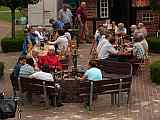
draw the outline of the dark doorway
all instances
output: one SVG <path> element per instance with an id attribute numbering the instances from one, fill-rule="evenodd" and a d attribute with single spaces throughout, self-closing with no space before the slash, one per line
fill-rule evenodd
<path id="1" fill-rule="evenodd" d="M 116 21 L 116 23 L 121 22 L 126 23 L 124 24 L 128 27 L 130 24 L 130 13 L 131 3 L 130 1 L 132 0 L 110 0 L 111 10 L 110 9 L 111 14 L 110 15 L 112 20 Z"/>

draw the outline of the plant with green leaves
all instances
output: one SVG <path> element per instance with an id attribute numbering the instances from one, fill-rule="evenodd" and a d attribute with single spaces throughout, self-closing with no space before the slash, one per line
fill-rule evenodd
<path id="1" fill-rule="evenodd" d="M 160 72 L 160 61 L 157 61 L 153 63 L 150 65 L 150 77 L 152 81 L 153 82 L 159 85 L 160 85 L 160 76 L 159 78 Z"/>
<path id="2" fill-rule="evenodd" d="M 160 38 L 153 37 L 149 37 L 148 39 L 147 37 L 147 41 L 148 43 L 149 49 L 151 52 L 160 53 Z"/>
<path id="3" fill-rule="evenodd" d="M 9 7 L 11 11 L 12 21 L 12 38 L 14 41 L 15 37 L 15 10 L 18 8 L 22 7 L 22 8 L 27 6 L 29 4 L 36 4 L 40 1 L 38 0 L 0 0 L 0 6 L 4 6 Z"/>
<path id="4" fill-rule="evenodd" d="M 24 37 L 24 31 L 16 31 L 16 36 L 15 40 L 12 40 L 12 38 L 8 37 L 3 38 L 1 41 L 1 46 L 2 50 L 4 53 L 11 52 L 17 52 L 22 50 L 22 48 Z"/>
<path id="5" fill-rule="evenodd" d="M 4 73 L 4 63 L 2 62 L 0 62 L 0 79 L 3 77 Z"/>
<path id="6" fill-rule="evenodd" d="M 151 9 L 155 11 L 160 12 L 160 1 L 158 0 L 150 0 L 150 5 Z"/>

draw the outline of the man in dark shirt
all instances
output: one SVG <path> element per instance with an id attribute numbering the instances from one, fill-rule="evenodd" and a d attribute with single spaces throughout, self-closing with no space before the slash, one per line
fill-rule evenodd
<path id="1" fill-rule="evenodd" d="M 13 71 L 10 76 L 10 77 L 14 90 L 18 87 L 18 80 L 17 82 L 19 74 L 21 66 L 24 66 L 22 65 L 26 64 L 26 56 L 20 56 L 18 60 L 18 61 L 14 67 Z"/>
<path id="2" fill-rule="evenodd" d="M 76 12 L 77 16 L 76 18 L 78 22 L 80 25 L 80 42 L 85 42 L 83 40 L 85 39 L 85 35 L 88 30 L 87 25 L 87 15 L 86 6 L 86 2 L 81 2 L 81 4 L 78 8 Z"/>

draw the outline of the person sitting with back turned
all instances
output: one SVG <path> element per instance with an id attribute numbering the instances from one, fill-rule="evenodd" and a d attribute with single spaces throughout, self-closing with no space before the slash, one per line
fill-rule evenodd
<path id="1" fill-rule="evenodd" d="M 63 50 L 66 51 L 68 47 L 68 40 L 65 34 L 64 35 L 64 31 L 60 30 L 58 32 L 59 36 L 56 41 L 52 42 L 47 42 L 50 44 L 55 46 L 56 53 L 57 52 L 59 53 L 62 52 Z"/>
<path id="2" fill-rule="evenodd" d="M 49 67 L 46 63 L 44 66 L 43 64 L 42 71 L 40 71 L 36 72 L 29 76 L 30 78 L 34 78 L 42 80 L 50 81 L 54 81 L 53 78 L 52 73 L 51 75 Z"/>
<path id="3" fill-rule="evenodd" d="M 50 69 L 48 65 L 47 64 L 43 65 L 42 70 L 42 71 L 37 72 L 32 74 L 33 75 L 31 75 L 28 77 L 33 78 L 41 80 L 50 81 L 54 81 L 52 74 L 50 73 Z M 56 100 L 57 104 L 56 102 L 57 107 L 59 107 L 63 106 L 62 101 L 62 88 L 60 84 L 58 82 L 57 84 L 56 82 L 55 87 L 57 94 L 57 98 L 56 96 L 57 102 Z M 54 95 L 51 95 L 55 93 L 50 93 L 50 96 L 49 97 L 51 101 L 51 105 L 54 105 L 54 100 L 53 102 L 54 98 Z"/>
<path id="4" fill-rule="evenodd" d="M 28 64 L 23 65 L 20 69 L 19 76 L 22 77 L 27 77 L 35 72 L 34 67 L 34 60 L 31 58 L 27 58 L 27 59 L 26 63 Z"/>
<path id="5" fill-rule="evenodd" d="M 90 60 L 88 66 L 89 68 L 85 73 L 82 78 L 79 79 L 82 80 L 87 80 L 85 79 L 90 80 L 97 81 L 102 80 L 102 75 L 101 70 L 97 68 L 97 62 L 94 60 Z"/>
<path id="6" fill-rule="evenodd" d="M 83 77 L 80 78 L 80 80 L 87 80 L 98 81 L 102 80 L 102 75 L 101 70 L 97 68 L 97 62 L 94 60 L 90 60 L 88 66 L 89 68 L 88 69 L 83 76 Z M 86 98 L 85 103 L 85 107 L 87 107 L 87 109 L 90 103 L 89 96 L 89 94 Z M 93 99 L 96 99 L 98 97 L 95 95 L 94 94 Z M 94 89 L 93 90 L 94 92 Z"/>

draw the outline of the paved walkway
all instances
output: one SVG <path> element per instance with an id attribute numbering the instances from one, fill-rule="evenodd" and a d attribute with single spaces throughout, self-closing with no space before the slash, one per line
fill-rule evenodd
<path id="1" fill-rule="evenodd" d="M 113 106 L 110 104 L 109 97 L 111 96 L 101 96 L 98 98 L 95 111 L 89 112 L 88 111 L 84 109 L 83 104 L 75 103 L 77 104 L 66 104 L 62 107 L 60 108 L 56 108 L 44 109 L 44 107 L 32 106 L 29 105 L 22 108 L 22 114 L 18 113 L 16 118 L 10 120 L 19 120 L 17 119 L 24 120 L 160 120 L 160 86 L 151 83 L 149 79 L 149 73 L 147 69 L 146 72 L 145 72 L 138 77 L 134 77 L 132 87 L 131 93 L 131 97 L 129 103 L 129 105 L 122 105 L 121 107 Z M 6 68 L 5 72 L 8 73 L 8 69 L 12 67 L 15 62 L 17 57 L 20 54 L 16 53 L 11 53 L 7 54 L 0 54 L 1 61 L 4 61 L 6 64 Z M 89 56 L 89 51 L 90 45 L 81 45 L 80 48 L 80 61 L 83 65 L 87 64 L 87 59 Z M 157 54 L 153 54 L 152 60 L 154 61 L 158 59 L 159 59 L 160 56 Z M 11 88 L 10 83 L 10 82 L 5 82 L 6 84 L 5 83 L 6 88 Z M 21 118 L 17 117 L 21 115 Z M 7 77 L 6 81 L 9 79 Z"/>
<path id="2" fill-rule="evenodd" d="M 11 32 L 11 24 L 7 22 L 0 21 L 0 40 L 5 37 L 5 36 Z M 2 51 L 1 48 L 1 40 L 0 43 L 0 53 Z"/>

